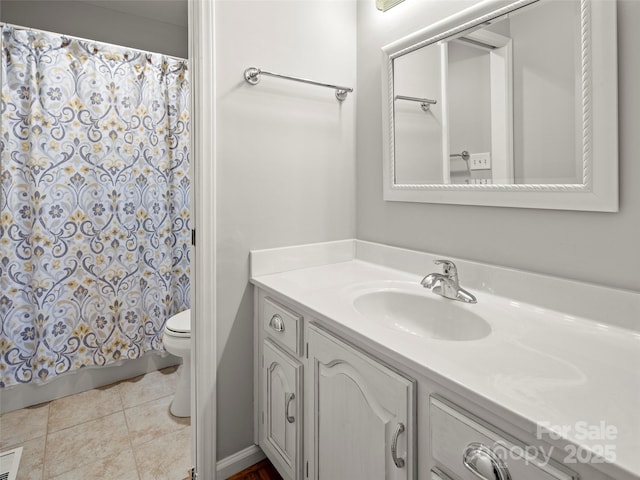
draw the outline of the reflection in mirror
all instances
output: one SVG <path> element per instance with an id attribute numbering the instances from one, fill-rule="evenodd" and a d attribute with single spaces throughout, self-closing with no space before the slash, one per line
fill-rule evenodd
<path id="1" fill-rule="evenodd" d="M 587 0 L 484 0 L 456 14 L 397 40 L 382 49 L 384 180 L 384 200 L 397 201 L 599 211 L 618 211 L 617 68 L 617 9 L 615 1 Z"/>
<path id="2" fill-rule="evenodd" d="M 441 183 L 443 176 L 443 146 L 442 103 L 434 99 L 441 97 L 441 85 L 439 49 L 434 45 L 413 51 L 394 60 L 395 156 L 401 161 L 396 161 L 396 183 L 408 184 Z M 435 103 L 425 112 L 417 101 L 408 101 L 403 98 L 417 95 L 413 98 L 433 99 Z"/>
<path id="3" fill-rule="evenodd" d="M 539 2 L 434 43 L 423 46 L 393 59 L 395 183 L 408 185 L 437 184 L 583 184 L 582 111 L 581 59 L 581 10 L 579 1 Z M 416 101 L 406 101 L 407 97 L 429 99 L 433 102 L 425 112 Z"/>

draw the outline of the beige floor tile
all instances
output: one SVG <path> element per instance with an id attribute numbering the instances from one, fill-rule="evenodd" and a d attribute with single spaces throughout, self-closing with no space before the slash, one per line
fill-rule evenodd
<path id="1" fill-rule="evenodd" d="M 85 466 L 71 470 L 58 476 L 52 477 L 51 480 L 91 480 L 106 479 L 129 480 L 139 480 L 134 457 L 132 450 L 130 448 L 121 452 L 117 455 L 97 460 Z"/>
<path id="2" fill-rule="evenodd" d="M 119 383 L 118 387 L 121 395 L 124 408 L 128 408 L 174 394 L 178 378 L 178 374 L 175 367 L 169 367 L 169 368 L 153 372 L 128 380 Z"/>
<path id="3" fill-rule="evenodd" d="M 27 441 L 41 437 L 46 435 L 47 423 L 49 412 L 49 403 L 48 403 L 17 410 L 0 415 L 0 450 L 5 450 L 12 446 L 19 446 Z"/>
<path id="4" fill-rule="evenodd" d="M 65 397 L 51 402 L 50 407 L 48 429 L 48 433 L 54 432 L 105 416 L 122 410 L 123 408 L 117 385 L 112 385 L 83 392 Z"/>
<path id="5" fill-rule="evenodd" d="M 164 435 L 178 431 L 190 424 L 190 418 L 178 418 L 171 415 L 169 409 L 172 398 L 173 397 L 169 396 L 124 410 L 130 439 L 135 451 L 136 447 L 142 444 Z"/>
<path id="6" fill-rule="evenodd" d="M 42 437 L 28 441 L 21 445 L 23 449 L 17 475 L 17 480 L 42 480 L 43 476 L 43 472 L 45 448 L 45 443 L 46 437 L 42 435 Z"/>
<path id="7" fill-rule="evenodd" d="M 134 447 L 134 453 L 141 480 L 177 480 L 187 477 L 191 466 L 191 455 L 190 451 L 191 439 L 191 429 L 185 427 L 177 432 L 168 434 L 146 443 L 138 447 Z"/>
<path id="8" fill-rule="evenodd" d="M 45 458 L 45 478 L 55 477 L 71 470 L 89 465 L 101 459 L 117 455 L 131 447 L 127 438 L 127 430 L 123 412 L 119 412 L 47 435 Z"/>

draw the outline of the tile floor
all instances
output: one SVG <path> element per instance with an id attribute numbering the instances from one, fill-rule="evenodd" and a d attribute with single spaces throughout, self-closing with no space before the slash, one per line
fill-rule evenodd
<path id="1" fill-rule="evenodd" d="M 23 450 L 17 480 L 98 480 L 107 479 L 130 480 L 178 480 L 190 478 L 191 457 L 190 420 L 174 417 L 168 412 L 178 377 L 175 366 L 114 384 L 66 397 L 43 404 L 0 415 L 0 452 L 21 446 Z"/>

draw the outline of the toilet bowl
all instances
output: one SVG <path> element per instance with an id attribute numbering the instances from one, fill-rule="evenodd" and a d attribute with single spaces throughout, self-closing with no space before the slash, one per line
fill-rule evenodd
<path id="1" fill-rule="evenodd" d="M 181 357 L 183 362 L 180 372 L 175 394 L 170 407 L 171 414 L 177 417 L 190 417 L 190 365 L 191 343 L 191 327 L 190 316 L 191 312 L 189 308 L 169 318 L 166 323 L 163 336 L 163 343 L 166 351 L 176 356 Z"/>

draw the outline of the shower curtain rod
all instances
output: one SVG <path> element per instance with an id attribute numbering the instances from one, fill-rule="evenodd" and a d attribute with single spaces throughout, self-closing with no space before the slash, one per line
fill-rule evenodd
<path id="1" fill-rule="evenodd" d="M 79 37 L 62 33 L 54 32 L 37 28 L 18 25 L 5 22 L 1 22 L 0 25 L 3 30 L 7 27 L 35 32 L 39 32 L 47 34 L 63 36 L 68 38 L 85 42 L 91 42 L 109 47 L 123 48 L 134 52 L 138 52 L 144 54 L 150 54 L 159 55 L 178 61 L 189 62 L 189 59 L 170 55 L 158 52 L 154 52 L 135 48 L 124 45 L 119 45 L 107 42 Z"/>

